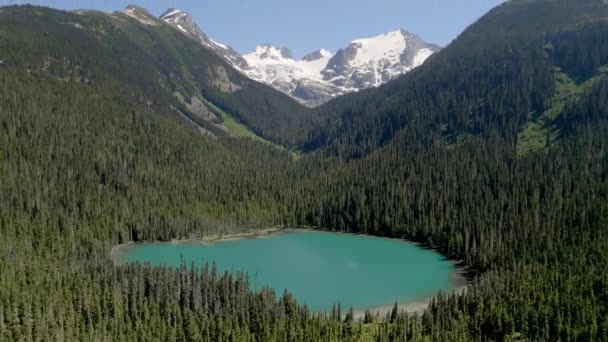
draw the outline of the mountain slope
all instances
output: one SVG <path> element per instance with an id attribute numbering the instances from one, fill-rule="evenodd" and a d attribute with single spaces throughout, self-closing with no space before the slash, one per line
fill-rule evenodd
<path id="1" fill-rule="evenodd" d="M 552 101 L 557 91 L 556 80 L 562 72 L 570 73 L 570 77 L 581 83 L 597 73 L 608 61 L 601 33 L 605 28 L 606 5 L 586 1 L 580 4 L 563 1 L 511 1 L 493 10 L 467 29 L 450 45 L 432 57 L 427 63 L 401 78 L 380 87 L 339 98 L 321 107 L 320 111 L 327 114 L 328 121 L 313 133 L 307 147 L 310 151 L 326 145 L 328 153 L 354 157 L 361 157 L 390 142 L 401 130 L 409 126 L 423 124 L 428 132 L 440 133 L 447 144 L 453 144 L 463 139 L 498 136 L 513 148 L 517 148 L 519 134 L 527 125 L 552 107 Z M 590 45 L 593 41 L 599 44 L 586 53 L 571 36 L 575 33 L 582 39 L 580 45 Z M 590 15 L 590 8 L 594 8 L 596 12 Z M 337 117 L 329 113 L 342 113 Z M 565 12 L 572 11 L 566 19 Z"/>
<path id="2" fill-rule="evenodd" d="M 194 38 L 204 45 L 212 49 L 222 56 L 236 68 L 254 80 L 270 85 L 284 93 L 309 106 L 317 106 L 341 95 L 381 85 L 402 75 L 419 66 L 432 54 L 439 50 L 438 46 L 426 43 L 419 37 L 404 30 L 390 32 L 371 38 L 354 40 L 348 47 L 338 50 L 335 54 L 323 49 L 309 53 L 299 60 L 293 57 L 287 48 L 280 48 L 267 44 L 258 45 L 253 52 L 240 57 L 232 48 L 211 39 L 194 23 L 190 15 L 178 9 L 168 9 L 160 18 L 184 34 Z"/>
<path id="3" fill-rule="evenodd" d="M 206 130 L 217 136 L 234 135 L 223 123 L 225 115 L 244 125 L 256 135 L 289 147 L 297 142 L 299 132 L 306 132 L 306 126 L 311 124 L 313 113 L 283 94 L 244 76 L 211 49 L 195 42 L 152 16 L 143 9 L 135 6 L 129 6 L 126 10 L 109 14 L 91 11 L 80 11 L 76 13 L 55 12 L 39 9 L 38 15 L 24 10 L 19 17 L 6 17 L 3 23 L 6 38 L 1 58 L 6 67 L 28 67 L 31 72 L 52 75 L 61 78 L 70 77 L 73 81 L 84 82 L 116 81 L 126 88 L 124 95 L 129 96 L 136 89 L 147 95 L 134 100 L 146 103 L 151 107 L 175 113 L 174 107 Z M 40 41 L 44 31 L 38 28 L 48 25 L 47 39 L 38 46 L 23 43 L 22 37 L 27 37 L 28 41 Z M 20 58 L 24 54 L 28 59 Z"/>

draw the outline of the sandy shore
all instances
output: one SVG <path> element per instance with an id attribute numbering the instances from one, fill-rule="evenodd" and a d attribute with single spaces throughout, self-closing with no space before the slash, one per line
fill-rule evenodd
<path id="1" fill-rule="evenodd" d="M 416 314 L 420 315 L 427 309 L 431 302 L 434 296 L 429 297 L 413 301 L 413 302 L 397 304 L 398 309 L 401 313 L 404 311 L 411 314 Z M 393 309 L 394 303 L 393 304 L 384 306 L 374 307 L 368 309 L 371 314 L 375 316 L 383 317 L 390 313 Z M 469 285 L 464 285 L 455 288 L 450 292 L 444 292 L 447 293 L 461 293 L 465 292 Z M 361 311 L 358 310 L 354 312 L 354 320 L 364 319 L 365 315 L 365 310 Z"/>
<path id="2" fill-rule="evenodd" d="M 467 291 L 468 288 L 472 281 L 469 276 L 468 272 L 461 261 L 451 260 L 449 261 L 454 265 L 455 269 L 450 276 L 450 281 L 453 287 L 452 291 L 443 291 L 447 294 L 461 294 Z M 421 315 L 428 307 L 436 294 L 435 295 L 420 298 L 407 303 L 398 303 L 397 306 L 400 312 L 404 311 L 408 313 Z M 389 305 L 367 308 L 372 315 L 381 317 L 385 316 L 393 310 L 394 304 L 394 303 Z M 362 319 L 365 317 L 365 310 L 356 310 L 354 313 L 355 320 Z"/>
<path id="3" fill-rule="evenodd" d="M 196 243 L 211 244 L 219 242 L 234 241 L 246 239 L 258 238 L 277 233 L 285 231 L 286 233 L 290 229 L 274 228 L 268 228 L 266 229 L 242 233 L 230 234 L 214 234 L 208 235 L 198 239 L 178 240 L 173 240 L 177 243 Z"/>

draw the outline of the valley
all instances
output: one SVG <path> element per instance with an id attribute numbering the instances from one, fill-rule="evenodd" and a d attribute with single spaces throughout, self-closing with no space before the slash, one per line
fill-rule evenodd
<path id="1" fill-rule="evenodd" d="M 417 67 L 392 80 L 374 72 L 373 85 L 314 106 L 306 105 L 272 85 L 248 76 L 237 61 L 230 62 L 229 46 L 179 28 L 182 13 L 172 9 L 159 19 L 137 6 L 109 13 L 89 10 L 67 11 L 28 5 L 5 6 L 0 12 L 0 341 L 608 341 L 608 176 L 608 75 L 608 5 L 602 0 L 510 0 L 495 7 Z M 458 287 L 449 276 L 457 269 L 449 260 L 459 260 L 472 277 L 466 291 L 451 291 Z M 262 231 L 274 233 L 261 238 L 219 242 L 223 237 L 251 237 Z M 424 307 L 388 309 L 385 304 L 417 304 L 422 297 Z M 216 273 L 202 266 L 201 258 L 216 260 Z M 280 227 L 304 228 L 314 232 L 273 232 Z M 262 54 L 287 56 L 287 52 L 268 47 Z M 385 37 L 400 41 L 406 34 L 399 30 Z M 118 250 L 124 251 L 118 264 L 108 256 Z M 213 240 L 203 246 L 178 241 Z M 260 286 L 250 279 L 258 271 Z M 330 55 L 322 52 L 306 60 Z M 259 271 L 270 264 L 269 274 Z"/>

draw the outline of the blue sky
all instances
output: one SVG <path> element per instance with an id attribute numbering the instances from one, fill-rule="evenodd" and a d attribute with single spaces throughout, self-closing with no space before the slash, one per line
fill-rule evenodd
<path id="1" fill-rule="evenodd" d="M 159 15 L 170 7 L 176 7 L 189 12 L 202 29 L 214 39 L 232 46 L 241 53 L 251 51 L 258 43 L 270 43 L 277 46 L 288 46 L 297 58 L 320 48 L 326 48 L 334 51 L 339 48 L 344 47 L 353 39 L 367 37 L 402 28 L 419 35 L 428 42 L 445 46 L 469 25 L 503 0 L 134 0 L 130 1 L 106 0 L 0 0 L 0 6 L 18 3 L 31 3 L 64 9 L 89 8 L 107 11 L 121 10 L 130 2 L 148 9 L 153 15 Z"/>

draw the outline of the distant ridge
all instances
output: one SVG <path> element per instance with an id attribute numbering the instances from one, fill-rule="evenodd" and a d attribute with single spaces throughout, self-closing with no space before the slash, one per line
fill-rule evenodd
<path id="1" fill-rule="evenodd" d="M 161 15 L 161 19 L 181 32 L 198 40 L 204 45 L 214 50 L 228 61 L 236 68 L 252 79 L 267 84 L 309 106 L 318 106 L 338 96 L 368 88 L 376 87 L 394 79 L 410 71 L 423 63 L 431 55 L 440 50 L 439 46 L 427 43 L 418 36 L 403 29 L 385 33 L 374 37 L 354 40 L 350 45 L 334 53 L 326 49 L 322 49 L 309 53 L 301 59 L 294 58 L 288 48 L 264 44 L 258 45 L 254 51 L 242 56 L 233 49 L 208 37 L 193 21 L 189 14 L 178 9 L 171 8 Z"/>

